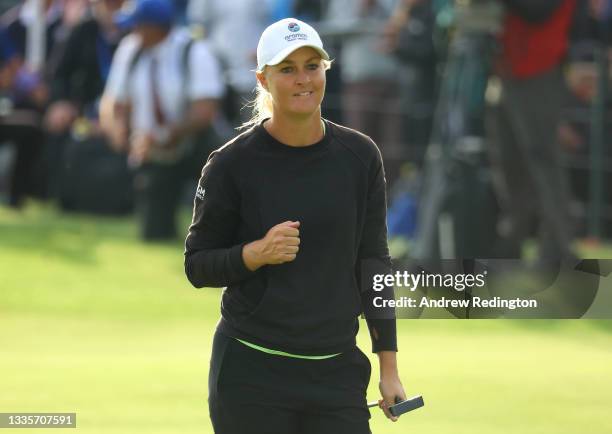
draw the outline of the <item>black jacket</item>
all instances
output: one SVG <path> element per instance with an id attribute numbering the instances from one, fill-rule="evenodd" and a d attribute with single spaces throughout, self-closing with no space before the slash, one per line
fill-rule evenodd
<path id="1" fill-rule="evenodd" d="M 106 69 L 110 67 L 112 56 L 117 46 L 117 42 L 110 42 L 106 40 L 97 21 L 91 18 L 77 25 L 72 31 L 66 43 L 66 48 L 58 61 L 52 85 L 52 100 L 69 100 L 80 106 L 84 106 L 93 102 L 103 93 L 106 78 L 102 74 L 107 62 Z"/>
<path id="2" fill-rule="evenodd" d="M 299 354 L 330 354 L 353 348 L 358 327 L 358 316 L 376 294 L 368 287 L 370 277 L 365 277 L 362 292 L 359 282 L 363 262 L 374 263 L 374 269 L 390 271 L 390 261 L 387 244 L 385 180 L 380 152 L 371 139 L 357 132 L 326 121 L 327 133 L 321 142 L 305 147 L 291 147 L 278 142 L 260 124 L 244 133 L 212 154 L 203 170 L 194 204 L 193 221 L 186 240 L 185 272 L 194 286 L 228 286 L 223 293 L 219 331 L 271 348 Z M 300 250 L 294 262 L 265 266 L 254 272 L 248 270 L 242 260 L 242 245 L 263 237 L 271 227 L 288 220 L 300 220 Z M 374 319 L 372 315 L 368 321 L 375 351 L 396 350 L 395 320 Z"/>

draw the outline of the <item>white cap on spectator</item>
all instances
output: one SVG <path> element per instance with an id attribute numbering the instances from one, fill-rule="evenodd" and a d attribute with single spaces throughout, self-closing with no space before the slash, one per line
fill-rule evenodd
<path id="1" fill-rule="evenodd" d="M 260 38 L 257 49 L 257 68 L 260 72 L 267 65 L 277 65 L 294 51 L 302 47 L 310 47 L 316 50 L 324 60 L 329 60 L 329 54 L 324 50 L 322 41 L 316 30 L 308 24 L 294 18 L 286 18 L 272 24 L 264 30 Z"/>

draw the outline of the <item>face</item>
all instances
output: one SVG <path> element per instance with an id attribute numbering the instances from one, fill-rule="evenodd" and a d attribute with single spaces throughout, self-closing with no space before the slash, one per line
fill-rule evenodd
<path id="1" fill-rule="evenodd" d="M 104 7 L 111 13 L 113 13 L 113 14 L 119 10 L 123 5 L 124 4 L 124 0 L 103 0 Z"/>
<path id="2" fill-rule="evenodd" d="M 160 42 L 168 35 L 169 29 L 152 24 L 139 24 L 134 27 L 134 33 L 139 36 L 141 42 L 141 46 L 146 49 L 156 45 Z"/>
<path id="3" fill-rule="evenodd" d="M 295 116 L 309 116 L 319 110 L 325 92 L 326 78 L 324 67 L 321 57 L 317 51 L 309 47 L 302 47 L 292 53 L 279 64 L 272 66 L 267 66 L 263 72 L 256 75 L 261 85 L 271 94 L 275 112 L 281 112 L 286 115 Z"/>
<path id="4" fill-rule="evenodd" d="M 96 19 L 104 25 L 108 26 L 113 25 L 114 14 L 118 12 L 121 8 L 123 6 L 124 0 L 96 0 L 92 2 L 92 4 L 95 11 L 95 15 Z"/>

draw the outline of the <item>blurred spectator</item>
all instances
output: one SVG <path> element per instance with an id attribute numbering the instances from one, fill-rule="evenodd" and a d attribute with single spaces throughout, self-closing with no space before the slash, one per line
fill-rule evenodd
<path id="1" fill-rule="evenodd" d="M 45 47 L 44 52 L 43 66 L 29 64 L 27 56 L 28 44 L 27 31 L 37 19 L 36 1 L 28 0 L 7 11 L 1 18 L 1 23 L 6 29 L 5 35 L 15 49 L 18 69 L 14 75 L 9 92 L 10 98 L 10 110 L 6 110 L 1 119 L 2 125 L 0 141 L 9 141 L 16 147 L 16 159 L 11 184 L 9 199 L 10 205 L 17 207 L 21 205 L 24 197 L 29 194 L 45 197 L 47 193 L 47 179 L 48 171 L 47 156 L 45 152 L 46 137 L 42 128 L 42 117 L 49 100 L 49 88 L 56 59 L 61 55 L 65 41 L 72 27 L 81 20 L 85 12 L 86 0 L 42 0 L 42 8 L 45 30 L 43 43 Z"/>
<path id="2" fill-rule="evenodd" d="M 204 165 L 203 144 L 197 140 L 199 133 L 209 128 L 215 116 L 219 99 L 223 92 L 220 67 L 207 42 L 192 39 L 185 29 L 171 29 L 174 13 L 170 0 L 139 0 L 131 14 L 121 17 L 121 25 L 132 27 L 135 31 L 122 40 L 114 57 L 101 105 L 101 126 L 109 136 L 114 148 L 128 150 L 130 163 L 138 169 L 135 181 L 137 208 L 141 221 L 143 238 L 149 240 L 169 239 L 176 236 L 176 212 L 186 178 L 194 174 L 187 168 L 189 164 Z"/>
<path id="3" fill-rule="evenodd" d="M 398 62 L 392 55 L 385 51 L 383 33 L 372 33 L 372 27 L 387 21 L 391 15 L 395 6 L 395 0 L 330 0 L 325 19 L 326 23 L 346 32 L 342 44 L 340 56 L 341 69 L 343 117 L 346 125 L 361 131 L 370 136 L 380 145 L 385 165 L 387 179 L 390 185 L 398 175 L 402 152 L 400 142 L 401 118 L 398 87 Z"/>
<path id="4" fill-rule="evenodd" d="M 34 2 L 26 1 L 6 11 L 0 18 L 0 25 L 3 29 L 3 45 L 9 48 L 10 58 L 5 61 L 2 67 L 4 89 L 3 108 L 0 114 L 0 143 L 9 143 L 15 147 L 15 159 L 9 179 L 9 206 L 20 207 L 27 194 L 41 194 L 42 184 L 39 180 L 41 173 L 41 153 L 45 139 L 40 124 L 40 116 L 48 97 L 48 89 L 43 79 L 44 71 L 39 73 L 28 68 L 24 63 L 26 56 L 26 33 L 28 25 L 35 19 Z M 46 22 L 47 37 L 54 34 L 61 24 L 62 9 L 59 3 L 48 0 L 43 5 Z M 47 55 L 51 52 L 56 38 L 48 37 L 46 51 Z"/>
<path id="5" fill-rule="evenodd" d="M 501 205 L 505 216 L 499 227 L 501 234 L 510 246 L 504 254 L 510 256 L 520 256 L 522 242 L 529 236 L 533 223 L 537 223 L 539 234 L 539 256 L 542 260 L 574 257 L 571 247 L 572 233 L 568 209 L 569 202 L 566 175 L 560 164 L 560 149 L 556 136 L 560 113 L 566 94 L 561 67 L 568 50 L 568 37 L 576 0 L 552 0 L 536 2 L 529 0 L 505 0 L 507 11 L 501 36 L 502 54 L 499 64 L 499 74 L 502 84 L 501 98 L 495 112 L 495 137 L 494 160 L 500 175 L 498 186 Z"/>
<path id="6" fill-rule="evenodd" d="M 415 163 L 422 164 L 426 147 L 429 140 L 432 126 L 435 103 L 436 71 L 436 55 L 434 46 L 433 35 L 435 24 L 435 17 L 431 0 L 399 0 L 398 5 L 386 26 L 387 49 L 397 57 L 400 62 L 399 90 L 403 119 L 402 140 L 405 144 L 405 158 Z"/>
<path id="7" fill-rule="evenodd" d="M 567 70 L 566 76 L 568 85 L 573 97 L 570 103 L 572 108 L 580 108 L 588 111 L 597 91 L 597 83 L 598 73 L 595 61 L 595 53 L 599 46 L 608 50 L 612 42 L 612 0 L 588 0 L 583 2 L 578 2 L 576 8 L 576 15 L 572 32 L 571 62 Z M 559 138 L 563 147 L 570 152 L 585 151 L 588 140 L 588 129 L 589 125 L 576 119 L 576 120 L 564 120 L 559 127 Z"/>
<path id="8" fill-rule="evenodd" d="M 66 132 L 78 115 L 85 115 L 89 117 L 97 117 L 97 100 L 102 94 L 112 61 L 112 57 L 122 35 L 118 27 L 114 24 L 113 17 L 123 4 L 125 0 L 91 0 L 92 15 L 76 26 L 71 33 L 67 41 L 65 50 L 59 60 L 55 71 L 51 89 L 52 104 L 49 108 L 46 115 L 46 125 L 49 131 L 56 134 L 61 134 Z"/>
<path id="9" fill-rule="evenodd" d="M 606 110 L 610 110 L 612 101 L 607 93 L 600 96 L 600 76 L 608 66 L 604 66 L 607 57 L 609 63 L 612 58 L 610 47 L 612 40 L 612 0 L 588 0 L 577 3 L 577 14 L 572 32 L 572 44 L 570 54 L 570 62 L 566 70 L 567 83 L 571 93 L 571 98 L 564 110 L 564 117 L 559 128 L 559 139 L 569 162 L 569 174 L 572 191 L 572 197 L 580 203 L 589 204 L 584 209 L 588 218 L 587 235 L 593 235 L 592 216 L 588 211 L 597 199 L 593 191 L 594 173 L 590 160 L 595 156 L 591 153 L 601 152 L 598 157 L 604 169 L 602 182 L 607 185 L 612 181 L 612 173 L 607 163 L 612 156 L 612 144 L 609 134 L 603 134 L 603 149 L 590 147 L 598 140 L 597 121 L 599 106 L 598 97 L 604 97 Z M 609 236 L 612 229 L 610 214 L 605 212 L 605 204 L 600 218 L 607 222 L 602 226 L 600 235 Z M 612 190 L 604 187 L 601 194 L 605 196 L 606 204 L 612 203 Z M 609 117 L 602 114 L 605 133 L 612 127 Z M 608 80 L 606 92 L 612 82 Z M 582 216 L 582 212 L 576 207 L 577 212 Z M 594 131 L 596 136 L 591 136 Z"/>
<path id="10" fill-rule="evenodd" d="M 237 126 L 248 120 L 250 116 L 250 109 L 240 110 L 255 97 L 253 93 L 256 83 L 255 76 L 252 71 L 256 68 L 256 49 L 259 36 L 268 24 L 270 14 L 266 3 L 259 0 L 189 0 L 189 21 L 202 24 L 215 52 L 221 61 L 224 71 L 227 93 L 226 113 L 232 125 Z"/>
<path id="11" fill-rule="evenodd" d="M 49 134 L 47 139 L 45 156 L 48 167 L 48 192 L 52 197 L 60 199 L 60 203 L 64 203 L 63 196 L 75 186 L 66 184 L 64 180 L 69 163 L 66 159 L 74 139 L 92 138 L 101 135 L 97 127 L 98 105 L 110 68 L 112 57 L 122 35 L 113 20 L 114 14 L 123 6 L 124 0 L 89 0 L 90 13 L 72 29 L 65 43 L 65 48 L 59 53 L 50 86 L 50 105 L 45 114 L 44 124 Z M 97 164 L 93 161 L 79 161 L 79 165 Z M 111 151 L 101 143 L 101 149 Z"/>
<path id="12" fill-rule="evenodd" d="M 3 25 L 7 30 L 7 35 L 11 40 L 22 59 L 25 59 L 27 36 L 27 27 L 32 21 L 36 19 L 35 10 L 35 2 L 31 0 L 26 0 L 5 12 L 0 19 Z M 46 52 L 50 53 L 56 40 L 55 33 L 62 23 L 63 7 L 62 2 L 57 0 L 43 0 L 43 6 L 47 32 L 46 43 Z"/>
<path id="13" fill-rule="evenodd" d="M 49 68 L 39 71 L 34 71 L 31 66 L 25 64 L 27 47 L 27 29 L 36 18 L 35 1 L 28 0 L 8 10 L 0 19 L 1 25 L 6 28 L 6 35 L 15 49 L 20 62 L 20 67 L 23 65 L 16 77 L 12 91 L 14 103 L 21 109 L 28 108 L 42 111 L 48 99 L 48 90 L 46 83 L 50 77 Z M 49 60 L 54 50 L 56 42 L 61 39 L 62 16 L 63 16 L 62 2 L 55 0 L 43 0 L 43 12 L 46 25 L 45 40 L 45 48 L 46 60 Z"/>
<path id="14" fill-rule="evenodd" d="M 610 44 L 610 37 L 612 34 L 610 27 L 609 28 L 612 18 L 612 1 L 608 0 L 588 0 L 589 15 L 599 24 L 600 37 L 606 44 Z"/>
<path id="15" fill-rule="evenodd" d="M 11 96 L 11 92 L 20 62 L 15 48 L 7 34 L 6 29 L 0 27 L 0 146 L 6 145 L 8 140 L 13 140 L 17 134 L 13 125 L 11 124 L 9 115 L 13 112 L 13 104 Z M 9 196 L 9 203 L 15 207 L 20 200 L 22 195 L 23 186 L 19 185 L 19 181 L 24 179 L 23 172 L 26 153 L 21 152 L 18 161 L 13 166 L 9 178 L 10 187 Z"/>
<path id="16" fill-rule="evenodd" d="M 45 67 L 43 71 L 36 71 L 41 73 L 41 79 L 46 82 L 50 82 L 52 72 L 55 68 L 57 59 L 61 54 L 66 40 L 71 30 L 83 17 L 86 11 L 87 0 L 42 0 L 46 26 L 45 39 Z M 22 60 L 26 60 L 27 31 L 29 26 L 36 18 L 35 1 L 27 0 L 7 11 L 0 19 L 1 23 L 7 30 L 7 35 L 15 46 L 17 52 Z"/>

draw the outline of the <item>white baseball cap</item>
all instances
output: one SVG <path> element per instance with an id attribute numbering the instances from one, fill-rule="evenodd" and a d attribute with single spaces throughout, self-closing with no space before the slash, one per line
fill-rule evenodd
<path id="1" fill-rule="evenodd" d="M 267 65 L 277 65 L 294 51 L 302 47 L 310 47 L 314 49 L 326 60 L 330 59 L 328 53 L 324 50 L 322 41 L 316 30 L 308 24 L 294 18 L 286 18 L 272 24 L 265 29 L 260 38 L 257 49 L 257 70 L 261 71 Z"/>

